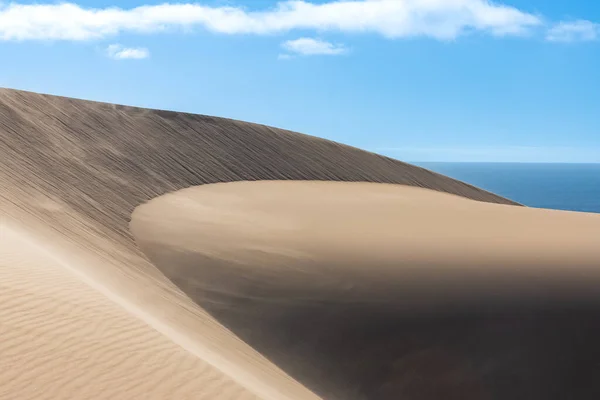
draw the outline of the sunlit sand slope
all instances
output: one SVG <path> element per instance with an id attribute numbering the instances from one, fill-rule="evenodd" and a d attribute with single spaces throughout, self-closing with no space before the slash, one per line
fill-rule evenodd
<path id="1" fill-rule="evenodd" d="M 599 345 L 596 338 L 600 331 L 600 215 L 525 208 L 479 202 L 422 188 L 366 183 L 304 182 L 271 182 L 222 183 L 187 189 L 157 198 L 135 210 L 131 227 L 141 247 L 167 277 L 216 318 L 298 380 L 327 399 L 491 399 L 495 398 L 528 399 L 594 398 L 600 393 Z"/>
<path id="2" fill-rule="evenodd" d="M 17 399 L 208 399 L 255 399 L 259 398 L 222 373 L 170 340 L 100 292 L 87 285 L 72 267 L 53 256 L 51 248 L 42 249 L 25 235 L 4 227 L 0 233 L 0 400 Z"/>

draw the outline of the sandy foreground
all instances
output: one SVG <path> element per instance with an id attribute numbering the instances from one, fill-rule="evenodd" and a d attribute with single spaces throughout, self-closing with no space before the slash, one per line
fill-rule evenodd
<path id="1" fill-rule="evenodd" d="M 186 189 L 157 198 L 135 210 L 131 226 L 137 242 L 155 264 L 192 299 L 294 377 L 325 398 L 364 399 L 509 398 L 556 398 L 579 389 L 583 395 L 600 394 L 591 386 L 600 375 L 600 369 L 588 357 L 600 355 L 596 343 L 600 305 L 600 215 L 529 208 L 483 203 L 425 189 L 395 185 L 356 183 L 263 181 L 218 184 Z M 574 370 L 580 375 L 576 388 L 571 376 Z"/>
<path id="2" fill-rule="evenodd" d="M 214 350 L 209 350 L 200 343 L 190 344 L 178 337 L 176 333 L 159 323 L 152 315 L 152 308 L 144 310 L 137 308 L 110 288 L 94 280 L 59 255 L 50 243 L 37 241 L 30 235 L 3 225 L 0 229 L 0 353 L 0 399 L 254 399 L 305 398 L 310 399 L 317 398 L 308 392 L 286 384 L 275 372 L 273 376 L 276 381 L 272 387 L 265 387 L 263 382 L 249 379 L 247 374 L 236 374 L 236 368 L 230 368 Z M 205 320 L 205 333 L 214 334 L 211 328 L 212 321 Z M 243 353 L 245 346 L 238 345 L 233 348 Z M 244 365 L 243 357 L 238 357 L 238 364 Z M 261 368 L 260 358 L 254 367 Z M 223 330 L 219 336 L 229 336 Z M 284 386 L 284 393 L 278 392 Z"/>

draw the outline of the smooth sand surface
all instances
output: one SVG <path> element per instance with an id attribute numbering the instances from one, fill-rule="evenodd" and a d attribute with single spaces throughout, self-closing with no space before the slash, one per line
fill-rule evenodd
<path id="1" fill-rule="evenodd" d="M 183 190 L 157 198 L 138 208 L 133 214 L 132 231 L 144 249 L 154 244 L 193 253 L 212 262 L 227 263 L 232 273 L 225 283 L 227 291 L 232 279 L 254 281 L 266 291 L 270 284 L 274 293 L 264 292 L 267 300 L 279 294 L 282 300 L 385 302 L 399 300 L 398 307 L 435 304 L 448 305 L 454 301 L 500 297 L 521 302 L 523 297 L 547 301 L 561 296 L 599 300 L 600 268 L 600 215 L 497 205 L 479 202 L 425 189 L 394 185 L 362 183 L 264 181 L 207 185 Z M 196 281 L 207 285 L 206 290 L 218 291 L 221 285 L 200 275 Z M 188 273 L 210 271 L 210 267 L 192 266 Z M 187 273 L 179 286 L 192 281 Z M 260 296 L 259 292 L 244 295 Z"/>
<path id="2" fill-rule="evenodd" d="M 249 343 L 324 398 L 415 399 L 561 398 L 571 392 L 587 399 L 599 394 L 600 369 L 594 360 L 600 348 L 595 342 L 600 324 L 600 215 L 518 207 L 479 202 L 426 189 L 395 185 L 360 183 L 262 181 L 207 185 L 167 194 L 135 209 L 131 226 L 139 245 L 164 274 L 200 305 Z"/>

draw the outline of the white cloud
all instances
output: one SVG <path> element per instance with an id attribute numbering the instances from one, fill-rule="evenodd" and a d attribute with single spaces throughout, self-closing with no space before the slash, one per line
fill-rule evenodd
<path id="1" fill-rule="evenodd" d="M 149 57 L 149 53 L 148 49 L 144 48 L 130 48 L 124 47 L 119 44 L 112 44 L 107 47 L 106 52 L 110 58 L 122 60 L 123 59 L 144 59 Z"/>
<path id="2" fill-rule="evenodd" d="M 576 20 L 578 21 L 566 22 L 560 22 L 549 29 L 545 38 L 550 41 L 560 42 L 593 41 L 600 38 L 600 24 L 585 20 Z"/>
<path id="3" fill-rule="evenodd" d="M 307 30 L 375 33 L 391 38 L 423 36 L 444 40 L 454 39 L 464 33 L 473 30 L 498 35 L 519 35 L 527 32 L 530 28 L 542 24 L 539 17 L 513 7 L 484 0 L 342 0 L 314 3 L 304 0 L 278 2 L 275 7 L 264 10 L 250 10 L 240 7 L 193 4 L 175 4 L 147 5 L 129 9 L 113 8 L 90 8 L 71 3 L 51 4 L 16 4 L 0 5 L 0 40 L 88 40 L 118 35 L 123 32 L 150 33 L 176 29 L 188 29 L 196 27 L 223 34 L 266 34 L 283 33 L 298 29 Z"/>
<path id="4" fill-rule="evenodd" d="M 343 45 L 335 44 L 322 40 L 310 38 L 300 38 L 295 40 L 290 40 L 283 43 L 282 47 L 289 52 L 301 55 L 340 55 L 346 53 L 347 49 Z"/>

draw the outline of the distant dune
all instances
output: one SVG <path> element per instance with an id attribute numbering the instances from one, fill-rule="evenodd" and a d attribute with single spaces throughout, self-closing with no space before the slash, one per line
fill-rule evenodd
<path id="1" fill-rule="evenodd" d="M 146 237 L 139 239 L 147 254 L 142 253 L 129 229 L 132 212 L 179 194 L 179 190 L 210 183 L 269 180 L 336 181 L 384 183 L 429 189 L 423 199 L 434 210 L 439 198 L 465 197 L 464 206 L 486 218 L 504 215 L 493 210 L 511 209 L 509 221 L 517 221 L 517 209 L 539 222 L 565 220 L 565 225 L 537 227 L 557 231 L 556 241 L 539 239 L 519 229 L 520 237 L 541 249 L 551 245 L 555 255 L 566 258 L 589 245 L 597 219 L 583 217 L 545 217 L 504 198 L 421 168 L 337 143 L 279 129 L 219 118 L 106 104 L 0 88 L 0 285 L 0 333 L 4 339 L 0 345 L 0 399 L 76 398 L 313 399 L 396 399 L 399 392 L 407 399 L 439 399 L 439 393 L 423 391 L 423 384 L 402 388 L 389 383 L 439 381 L 446 384 L 430 386 L 463 398 L 559 399 L 577 384 L 576 399 L 592 393 L 598 351 L 589 337 L 596 335 L 597 308 L 552 316 L 493 322 L 451 317 L 427 318 L 419 312 L 405 318 L 382 307 L 380 315 L 360 315 L 367 285 L 355 314 L 346 316 L 353 333 L 349 338 L 334 336 L 323 342 L 311 338 L 303 320 L 313 325 L 315 334 L 330 321 L 319 297 L 313 305 L 319 312 L 284 323 L 262 333 L 274 341 L 269 348 L 256 332 L 266 327 L 260 318 L 250 320 L 254 300 L 217 296 L 212 306 L 198 298 L 214 289 L 204 287 L 199 293 L 189 291 L 203 283 L 174 274 L 153 254 Z M 465 337 L 463 345 L 492 349 L 476 360 L 457 360 L 438 350 L 457 336 Z M 315 279 L 310 275 L 285 291 L 297 296 Z M 398 337 L 371 335 L 378 327 L 413 333 Z M 236 255 L 235 240 L 221 235 L 220 242 L 230 256 Z M 468 340 L 470 328 L 488 332 L 480 342 Z M 533 346 L 540 330 L 552 333 L 552 339 Z M 483 383 L 469 372 L 476 366 L 488 372 Z M 313 354 L 323 343 L 338 343 L 320 357 Z M 570 351 L 547 350 L 561 340 L 571 345 Z M 558 243 L 571 232 L 574 238 L 561 254 Z M 569 367 L 578 373 L 547 382 Z M 403 329 L 379 325 L 381 315 Z M 153 222 L 140 230 L 161 236 Z M 581 279 L 596 275 L 583 263 Z M 422 241 L 413 251 L 437 253 L 438 248 L 424 249 Z M 331 290 L 327 283 L 316 280 L 314 289 Z M 258 229 L 265 220 L 253 221 L 251 215 L 246 223 Z M 390 366 L 389 355 L 407 355 Z M 507 377 L 506 370 L 531 367 L 528 372 L 518 371 Z M 414 341 L 425 332 L 432 332 L 423 343 Z M 495 379 L 512 379 L 513 385 L 495 383 Z M 573 360 L 585 345 L 587 356 Z M 354 288 L 352 279 L 339 299 Z M 189 212 L 191 220 L 206 214 Z M 382 346 L 373 347 L 373 339 L 384 341 Z M 316 379 L 318 371 L 325 371 L 326 378 Z M 298 335 L 306 335 L 303 348 Z M 269 252 L 286 252 L 282 247 Z"/>

